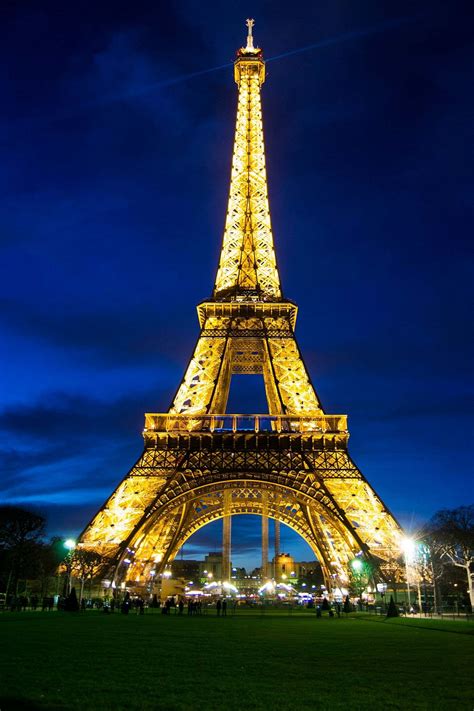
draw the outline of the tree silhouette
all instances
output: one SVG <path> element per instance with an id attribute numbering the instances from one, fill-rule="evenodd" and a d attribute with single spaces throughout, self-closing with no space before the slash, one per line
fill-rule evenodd
<path id="1" fill-rule="evenodd" d="M 42 546 L 42 538 L 45 532 L 45 518 L 39 514 L 19 507 L 9 506 L 0 506 L 0 575 L 2 588 L 8 592 L 17 588 L 19 579 L 33 577 L 39 572 L 39 553 Z"/>
<path id="2" fill-rule="evenodd" d="M 393 599 L 393 596 L 390 597 L 390 602 L 388 606 L 386 617 L 397 617 L 399 616 L 399 612 L 397 607 Z"/>
<path id="3" fill-rule="evenodd" d="M 462 506 L 452 510 L 445 509 L 437 512 L 431 520 L 428 532 L 429 545 L 433 555 L 446 564 L 460 568 L 465 571 L 471 608 L 474 608 L 474 505 Z"/>

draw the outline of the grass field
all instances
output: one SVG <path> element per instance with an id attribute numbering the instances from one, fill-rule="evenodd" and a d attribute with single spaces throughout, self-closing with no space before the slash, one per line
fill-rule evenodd
<path id="1" fill-rule="evenodd" d="M 166 709 L 170 711 L 181 709 L 244 709 L 287 710 L 430 709 L 470 711 L 474 708 L 474 623 L 356 617 L 316 619 L 315 614 L 239 614 L 222 619 L 213 615 L 197 617 L 152 614 L 108 615 L 93 611 L 80 614 L 28 612 L 22 613 L 5 612 L 0 615 L 1 663 L 0 709 Z"/>

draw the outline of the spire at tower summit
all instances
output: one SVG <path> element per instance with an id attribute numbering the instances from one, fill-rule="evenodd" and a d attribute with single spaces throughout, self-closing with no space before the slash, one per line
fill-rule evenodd
<path id="1" fill-rule="evenodd" d="M 247 38 L 247 42 L 246 46 L 241 48 L 238 52 L 238 56 L 247 55 L 260 55 L 262 50 L 258 47 L 254 47 L 254 39 L 253 35 L 252 30 L 255 24 L 255 20 L 250 18 L 246 20 L 246 25 L 248 29 Z"/>
<path id="2" fill-rule="evenodd" d="M 246 24 L 248 28 L 247 42 L 246 51 L 254 51 L 253 40 L 252 29 L 255 23 L 254 19 L 246 19 Z"/>

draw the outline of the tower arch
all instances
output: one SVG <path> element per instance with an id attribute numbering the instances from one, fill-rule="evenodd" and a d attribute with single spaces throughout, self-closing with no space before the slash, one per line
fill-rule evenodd
<path id="1" fill-rule="evenodd" d="M 343 526 L 334 511 L 324 503 L 322 497 L 317 499 L 293 487 L 272 481 L 240 477 L 234 479 L 198 485 L 155 508 L 150 515 L 145 515 L 127 541 L 117 561 L 115 575 L 117 580 L 128 579 L 144 585 L 151 575 L 159 575 L 174 558 L 187 539 L 204 526 L 227 515 L 254 514 L 274 519 L 289 526 L 308 543 L 321 565 L 328 590 L 334 586 L 335 580 L 339 584 L 347 582 L 345 565 L 359 550 L 358 543 L 349 530 Z M 228 498 L 227 507 L 224 499 L 227 492 Z"/>

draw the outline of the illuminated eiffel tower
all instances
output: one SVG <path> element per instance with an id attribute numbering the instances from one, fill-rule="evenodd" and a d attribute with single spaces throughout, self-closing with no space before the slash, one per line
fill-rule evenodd
<path id="1" fill-rule="evenodd" d="M 78 546 L 99 551 L 111 560 L 113 580 L 146 587 L 163 573 L 187 539 L 197 530 L 215 519 L 224 518 L 224 578 L 229 576 L 231 515 L 256 513 L 262 517 L 264 533 L 270 517 L 286 524 L 302 536 L 319 560 L 328 590 L 346 586 L 349 562 L 360 553 L 384 566 L 400 554 L 401 528 L 348 455 L 347 416 L 325 414 L 304 364 L 294 333 L 297 307 L 282 295 L 273 242 L 267 190 L 260 89 L 266 77 L 262 50 L 253 46 L 252 20 L 248 20 L 247 46 L 238 50 L 233 72 L 238 88 L 238 105 L 229 199 L 220 261 L 212 297 L 197 306 L 201 330 L 194 352 L 167 414 L 145 414 L 144 452 L 84 531 Z M 269 414 L 225 414 L 232 374 L 263 374 Z M 267 573 L 268 550 L 263 553 L 264 578 Z"/>

